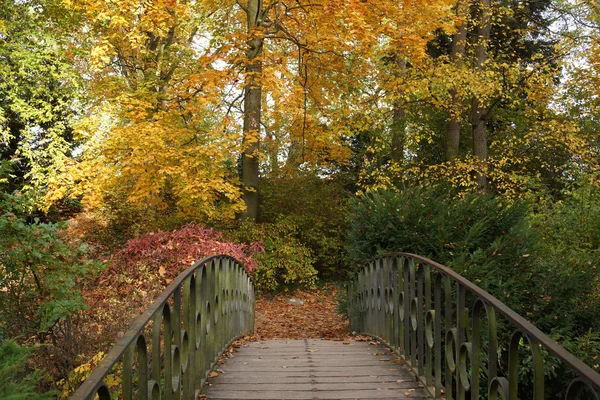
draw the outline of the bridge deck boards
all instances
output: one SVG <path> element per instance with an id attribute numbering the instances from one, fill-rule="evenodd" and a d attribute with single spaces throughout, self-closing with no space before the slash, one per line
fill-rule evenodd
<path id="1" fill-rule="evenodd" d="M 250 342 L 236 352 L 234 357 L 218 367 L 221 371 L 218 376 L 209 380 L 209 385 L 204 392 L 208 400 L 227 399 L 258 399 L 262 400 L 275 399 L 397 399 L 428 398 L 428 393 L 405 367 L 395 361 L 396 357 L 390 354 L 384 346 L 367 342 L 339 342 L 320 340 L 272 340 L 261 342 Z"/>

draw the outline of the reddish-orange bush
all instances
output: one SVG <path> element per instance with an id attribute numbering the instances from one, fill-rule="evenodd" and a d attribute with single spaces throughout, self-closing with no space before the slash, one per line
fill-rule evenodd
<path id="1" fill-rule="evenodd" d="M 84 288 L 83 293 L 90 309 L 82 316 L 84 321 L 79 340 L 87 342 L 80 361 L 84 362 L 99 352 L 106 352 L 126 330 L 132 320 L 144 310 L 176 276 L 196 261 L 211 255 L 226 254 L 236 258 L 251 273 L 258 265 L 255 255 L 265 251 L 259 243 L 243 244 L 235 244 L 224 239 L 220 232 L 191 223 L 176 231 L 161 231 L 145 234 L 129 241 L 125 247 L 110 257 L 108 267 Z M 75 386 L 79 381 L 70 383 Z"/>
<path id="2" fill-rule="evenodd" d="M 147 266 L 150 271 L 159 272 L 168 278 L 173 278 L 196 261 L 208 256 L 220 254 L 226 254 L 238 259 L 250 274 L 258 265 L 254 255 L 265 251 L 259 243 L 245 244 L 237 244 L 225 240 L 221 233 L 210 228 L 205 228 L 191 222 L 179 230 L 171 231 L 161 231 L 145 234 L 129 241 L 125 247 L 113 256 L 113 268 L 135 274 L 136 269 L 141 265 Z"/>

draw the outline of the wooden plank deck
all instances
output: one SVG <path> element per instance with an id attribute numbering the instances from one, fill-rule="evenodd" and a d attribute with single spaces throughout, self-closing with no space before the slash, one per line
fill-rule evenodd
<path id="1" fill-rule="evenodd" d="M 308 339 L 310 340 L 272 340 L 260 342 L 250 342 L 237 350 L 236 355 L 217 368 L 222 371 L 218 377 L 211 378 L 204 392 L 208 400 L 229 399 L 395 399 L 428 398 L 428 393 L 406 367 L 395 361 L 397 357 L 382 345 L 366 342 L 340 342 Z"/>

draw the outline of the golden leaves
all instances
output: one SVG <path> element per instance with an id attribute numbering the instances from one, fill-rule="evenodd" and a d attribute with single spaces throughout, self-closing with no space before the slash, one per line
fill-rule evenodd
<path id="1" fill-rule="evenodd" d="M 178 116 L 167 112 L 153 113 L 149 119 L 146 104 L 141 101 L 127 102 L 127 108 L 121 117 L 126 116 L 130 123 L 112 125 L 104 134 L 92 133 L 85 147 L 80 162 L 70 164 L 50 183 L 51 187 L 46 199 L 49 204 L 67 194 L 83 193 L 85 204 L 96 208 L 102 204 L 106 195 L 110 193 L 125 193 L 127 201 L 133 204 L 161 207 L 166 207 L 165 194 L 169 193 L 175 199 L 178 212 L 189 217 L 196 215 L 200 218 L 229 219 L 242 209 L 239 199 L 240 192 L 236 185 L 236 180 L 225 166 L 230 153 L 227 144 L 222 143 L 216 132 L 201 133 L 185 127 Z"/>

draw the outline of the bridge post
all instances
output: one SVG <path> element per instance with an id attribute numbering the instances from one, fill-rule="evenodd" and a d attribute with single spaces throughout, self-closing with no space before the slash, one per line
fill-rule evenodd
<path id="1" fill-rule="evenodd" d="M 399 334 L 400 330 L 399 319 L 399 295 L 399 277 L 398 262 L 397 258 L 391 258 L 390 275 L 390 296 L 391 318 L 391 346 L 394 351 L 399 351 Z"/>

